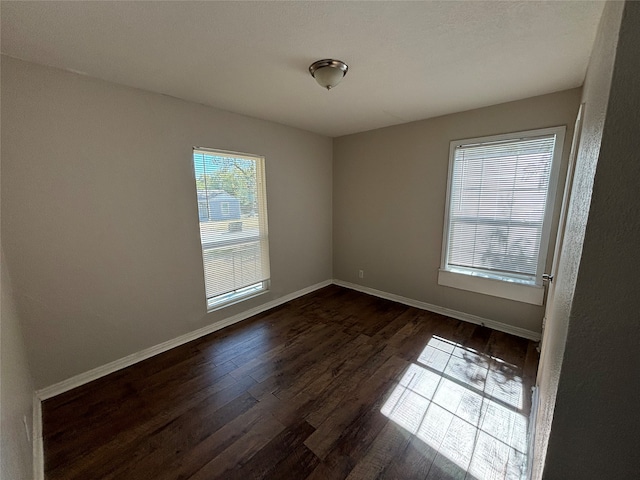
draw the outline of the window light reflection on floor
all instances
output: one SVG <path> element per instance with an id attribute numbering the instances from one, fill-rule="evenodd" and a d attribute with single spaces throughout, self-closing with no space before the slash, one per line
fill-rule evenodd
<path id="1" fill-rule="evenodd" d="M 522 412 L 524 398 L 523 385 L 520 370 L 510 364 L 495 357 L 478 353 L 473 350 L 435 335 L 429 342 L 415 363 L 411 364 L 380 410 L 383 414 L 438 452 L 433 464 L 453 462 L 457 467 L 452 474 L 452 478 L 469 478 L 480 480 L 491 479 L 521 479 L 526 468 L 527 416 Z"/>

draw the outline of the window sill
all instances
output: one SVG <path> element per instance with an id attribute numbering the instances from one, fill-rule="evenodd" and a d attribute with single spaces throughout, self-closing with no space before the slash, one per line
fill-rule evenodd
<path id="1" fill-rule="evenodd" d="M 543 305 L 544 297 L 544 287 L 536 285 L 512 281 L 507 281 L 447 270 L 440 269 L 438 275 L 438 284 L 454 288 L 475 292 L 507 299 L 535 305 Z"/>
<path id="2" fill-rule="evenodd" d="M 268 282 L 265 282 L 240 289 L 234 292 L 209 299 L 207 303 L 207 313 L 208 313 L 239 303 L 248 299 L 256 297 L 269 291 Z"/>

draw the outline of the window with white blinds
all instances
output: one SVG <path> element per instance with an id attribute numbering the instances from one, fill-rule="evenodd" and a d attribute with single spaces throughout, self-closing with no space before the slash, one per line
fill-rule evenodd
<path id="1" fill-rule="evenodd" d="M 564 138 L 564 127 L 547 129 L 452 142 L 451 147 L 447 205 L 442 262 L 440 283 L 446 284 L 452 273 L 487 279 L 541 287 L 543 270 L 545 265 L 562 145 Z"/>
<path id="2" fill-rule="evenodd" d="M 264 158 L 259 156 L 198 148 L 194 148 L 193 157 L 204 271 L 204 279 L 208 309 L 213 310 L 267 290 L 270 275 L 269 264 L 267 217 Z"/>

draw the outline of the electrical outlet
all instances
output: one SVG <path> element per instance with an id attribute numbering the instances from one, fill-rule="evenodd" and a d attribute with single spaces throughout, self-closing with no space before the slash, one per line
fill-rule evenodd
<path id="1" fill-rule="evenodd" d="M 31 442 L 31 431 L 30 433 L 27 417 L 25 414 L 23 417 L 23 421 L 25 428 L 27 438 L 28 442 Z"/>
<path id="2" fill-rule="evenodd" d="M 360 269 L 358 273 L 359 278 L 362 279 L 364 278 L 364 270 Z"/>

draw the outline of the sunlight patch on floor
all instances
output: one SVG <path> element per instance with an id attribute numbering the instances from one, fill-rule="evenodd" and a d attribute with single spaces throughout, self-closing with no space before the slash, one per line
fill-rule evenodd
<path id="1" fill-rule="evenodd" d="M 438 452 L 434 462 L 444 464 L 452 461 L 457 467 L 454 477 L 482 480 L 497 479 L 521 479 L 526 468 L 526 453 L 528 417 L 522 411 L 524 400 L 522 374 L 516 367 L 498 358 L 483 354 L 435 335 L 429 342 L 415 363 L 411 364 L 381 409 L 383 414 Z"/>

